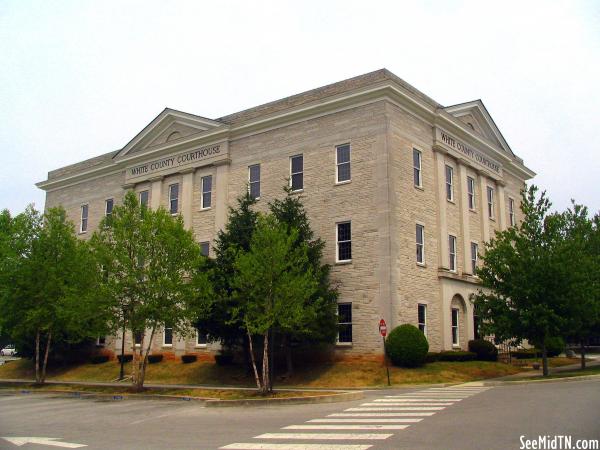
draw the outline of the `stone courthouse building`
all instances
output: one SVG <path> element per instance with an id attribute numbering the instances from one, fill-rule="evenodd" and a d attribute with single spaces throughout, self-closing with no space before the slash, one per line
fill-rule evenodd
<path id="1" fill-rule="evenodd" d="M 406 322 L 422 328 L 433 350 L 465 348 L 475 332 L 475 318 L 469 296 L 479 288 L 473 272 L 485 240 L 520 220 L 520 191 L 534 174 L 512 151 L 480 99 L 444 107 L 388 71 L 383 69 L 216 119 L 210 119 L 166 108 L 121 149 L 49 172 L 48 179 L 36 185 L 46 192 L 46 208 L 62 205 L 77 226 L 81 237 L 88 238 L 112 207 L 122 201 L 126 190 L 134 190 L 152 209 L 161 205 L 181 216 L 209 256 L 217 233 L 226 223 L 228 208 L 246 188 L 258 199 L 257 210 L 266 211 L 268 202 L 283 195 L 282 186 L 288 181 L 296 194 L 301 195 L 314 230 L 326 243 L 325 261 L 333 266 L 332 277 L 340 286 L 339 307 L 340 333 L 336 350 L 353 355 L 382 353 L 382 345 L 378 330 L 379 319 L 384 317 L 390 329 Z M 210 351 L 201 335 L 195 340 L 178 339 L 167 329 L 158 333 L 155 350 L 183 352 Z M 107 342 L 119 349 L 119 338 Z"/>

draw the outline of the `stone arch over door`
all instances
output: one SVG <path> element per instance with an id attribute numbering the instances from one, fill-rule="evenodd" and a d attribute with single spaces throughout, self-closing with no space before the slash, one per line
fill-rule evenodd
<path id="1" fill-rule="evenodd" d="M 453 314 L 452 310 L 454 309 L 458 310 L 458 347 L 454 345 L 451 337 L 452 348 L 459 348 L 462 350 L 468 350 L 468 342 L 471 337 L 471 332 L 469 324 L 469 315 L 470 309 L 467 304 L 467 303 L 462 295 L 457 293 L 452 298 L 450 304 L 450 326 L 452 330 L 452 320 Z"/>

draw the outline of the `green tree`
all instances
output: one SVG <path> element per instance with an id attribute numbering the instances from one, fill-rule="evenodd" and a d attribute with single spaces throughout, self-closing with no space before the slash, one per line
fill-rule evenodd
<path id="1" fill-rule="evenodd" d="M 174 333 L 185 335 L 191 331 L 191 324 L 198 315 L 202 304 L 201 299 L 211 297 L 207 273 L 199 269 L 204 262 L 191 231 L 185 230 L 181 216 L 173 217 L 163 208 L 152 210 L 141 206 L 133 192 L 127 192 L 122 206 L 115 206 L 110 221 L 104 220 L 91 240 L 104 274 L 102 295 L 109 300 L 111 330 L 129 329 L 133 335 L 142 337 L 139 346 L 132 342 L 132 349 L 134 357 L 132 379 L 134 388 L 142 391 L 151 345 L 157 330 L 165 326 L 172 328 Z"/>
<path id="2" fill-rule="evenodd" d="M 249 252 L 238 252 L 235 263 L 236 273 L 234 277 L 234 285 L 239 301 L 233 312 L 234 316 L 240 320 L 248 337 L 248 342 L 254 375 L 258 389 L 263 393 L 271 391 L 270 372 L 270 354 L 269 337 L 271 332 L 292 329 L 306 329 L 307 315 L 312 315 L 314 311 L 304 309 L 308 299 L 318 290 L 318 284 L 308 264 L 308 248 L 305 244 L 295 245 L 299 231 L 295 230 L 288 231 L 286 225 L 279 223 L 272 215 L 260 216 L 251 241 Z M 262 369 L 259 375 L 253 348 L 252 335 L 261 336 L 263 343 Z"/>
<path id="3" fill-rule="evenodd" d="M 564 264 L 563 268 L 565 277 L 568 281 L 567 299 L 569 312 L 567 329 L 569 337 L 579 343 L 581 352 L 581 368 L 585 369 L 585 346 L 590 338 L 600 330 L 600 244 L 598 224 L 598 216 L 593 219 L 589 217 L 587 208 L 573 202 L 573 206 L 562 214 L 565 228 L 565 236 L 559 248 L 560 257 Z"/>
<path id="4" fill-rule="evenodd" d="M 327 264 L 322 264 L 322 260 L 325 244 L 323 240 L 315 237 L 300 196 L 292 195 L 289 187 L 285 187 L 286 196 L 281 200 L 277 199 L 269 204 L 269 209 L 278 222 L 286 225 L 289 234 L 296 230 L 296 237 L 293 243 L 294 247 L 307 246 L 307 262 L 304 270 L 311 270 L 317 281 L 318 288 L 307 300 L 304 309 L 311 312 L 305 316 L 306 320 L 302 327 L 281 330 L 282 343 L 286 355 L 287 375 L 291 375 L 293 370 L 292 359 L 292 342 L 313 344 L 325 342 L 333 343 L 337 336 L 337 303 L 338 295 L 337 286 L 332 285 L 330 278 L 331 267 Z"/>
<path id="5" fill-rule="evenodd" d="M 523 192 L 521 208 L 524 214 L 523 222 L 497 234 L 485 247 L 485 252 L 482 257 L 483 265 L 477 272 L 483 287 L 475 297 L 475 306 L 481 319 L 481 329 L 484 334 L 493 335 L 497 341 L 509 340 L 519 344 L 524 338 L 542 348 L 544 377 L 548 375 L 547 355 L 545 342 L 548 338 L 562 335 L 565 329 L 568 311 L 566 293 L 568 282 L 565 276 L 564 261 L 560 260 L 558 249 L 563 238 L 563 221 L 560 216 L 548 214 L 551 204 L 545 194 L 537 195 L 538 187 L 532 186 Z"/>
<path id="6" fill-rule="evenodd" d="M 98 278 L 93 258 L 86 243 L 75 236 L 73 224 L 67 219 L 63 208 L 50 208 L 43 217 L 31 207 L 10 221 L 4 212 L 1 220 L 4 236 L 2 240 L 2 286 L 1 305 L 4 319 L 2 325 L 15 340 L 28 341 L 33 335 L 35 340 L 34 349 L 36 382 L 44 384 L 49 354 L 53 344 L 62 339 L 74 344 L 99 333 L 102 327 L 101 312 L 95 296 Z M 10 242 L 11 250 L 6 251 L 5 242 Z"/>

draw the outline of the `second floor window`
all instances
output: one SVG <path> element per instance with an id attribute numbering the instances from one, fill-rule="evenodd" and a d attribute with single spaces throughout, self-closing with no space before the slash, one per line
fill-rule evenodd
<path id="1" fill-rule="evenodd" d="M 202 209 L 207 209 L 211 207 L 212 185 L 212 177 L 213 176 L 209 175 L 201 178 L 201 187 L 202 191 L 201 206 Z"/>
<path id="2" fill-rule="evenodd" d="M 416 224 L 416 262 L 419 264 L 425 264 L 424 251 L 424 226 L 420 224 Z"/>
<path id="3" fill-rule="evenodd" d="M 337 223 L 337 253 L 336 257 L 338 262 L 349 261 L 352 259 L 351 234 L 351 222 L 346 222 L 342 223 Z"/>
<path id="4" fill-rule="evenodd" d="M 88 205 L 86 204 L 81 206 L 80 230 L 81 234 L 87 232 L 88 224 Z"/>
<path id="5" fill-rule="evenodd" d="M 510 226 L 515 226 L 516 224 L 514 207 L 515 205 L 514 199 L 510 198 L 509 199 L 509 218 Z"/>
<path id="6" fill-rule="evenodd" d="M 250 196 L 254 199 L 260 199 L 260 192 L 261 188 L 260 185 L 260 181 L 261 171 L 260 164 L 256 164 L 248 167 L 248 171 L 249 173 L 248 177 L 249 187 L 249 192 Z"/>
<path id="7" fill-rule="evenodd" d="M 488 217 L 492 219 L 494 218 L 494 189 L 488 185 L 487 189 L 487 193 L 488 213 Z"/>
<path id="8" fill-rule="evenodd" d="M 472 274 L 475 275 L 476 273 L 478 258 L 478 244 L 472 241 L 471 246 L 471 264 Z"/>
<path id="9" fill-rule="evenodd" d="M 456 237 L 452 235 L 449 235 L 448 241 L 449 251 L 449 270 L 454 271 L 458 270 L 457 269 L 457 265 L 456 244 Z"/>
<path id="10" fill-rule="evenodd" d="M 303 189 L 303 155 L 298 155 L 290 157 L 290 184 L 292 191 L 298 191 Z"/>
<path id="11" fill-rule="evenodd" d="M 107 218 L 108 220 L 112 214 L 112 212 L 114 204 L 114 200 L 112 199 L 107 199 L 105 202 L 105 215 Z"/>
<path id="12" fill-rule="evenodd" d="M 449 166 L 445 166 L 446 188 L 446 196 L 448 201 L 453 201 L 454 197 L 453 192 L 453 168 Z"/>
<path id="13" fill-rule="evenodd" d="M 417 187 L 422 187 L 421 165 L 422 163 L 422 155 L 420 151 L 416 149 L 413 149 L 413 167 L 414 185 Z"/>
<path id="14" fill-rule="evenodd" d="M 173 329 L 170 327 L 166 327 L 164 328 L 163 339 L 163 346 L 172 346 L 173 342 Z"/>
<path id="15" fill-rule="evenodd" d="M 468 202 L 468 206 L 471 210 L 475 209 L 475 181 L 472 177 L 467 177 L 467 186 Z"/>
<path id="16" fill-rule="evenodd" d="M 351 179 L 350 152 L 350 144 L 344 144 L 336 147 L 336 182 L 338 183 L 352 180 Z"/>
<path id="17" fill-rule="evenodd" d="M 179 188 L 179 184 L 176 183 L 169 186 L 169 210 L 171 214 L 177 214 L 178 212 L 178 206 Z"/>

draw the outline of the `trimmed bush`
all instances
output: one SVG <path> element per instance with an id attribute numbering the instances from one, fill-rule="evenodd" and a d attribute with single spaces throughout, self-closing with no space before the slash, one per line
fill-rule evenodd
<path id="1" fill-rule="evenodd" d="M 476 359 L 484 361 L 497 361 L 498 357 L 498 351 L 494 344 L 489 341 L 482 339 L 478 339 L 469 341 L 468 346 L 470 352 L 476 353 Z"/>
<path id="2" fill-rule="evenodd" d="M 560 355 L 564 351 L 565 347 L 565 343 L 562 337 L 552 337 L 551 338 L 547 338 L 545 342 L 546 346 L 547 354 L 548 357 L 555 357 Z"/>
<path id="3" fill-rule="evenodd" d="M 153 355 L 148 355 L 148 362 L 151 364 L 161 362 L 163 359 L 163 354 L 151 354 Z"/>
<path id="4" fill-rule="evenodd" d="M 393 329 L 389 334 L 386 340 L 385 349 L 393 364 L 397 366 L 408 367 L 416 367 L 422 365 L 426 359 L 429 346 L 427 340 L 422 332 L 414 326 L 409 324 L 404 324 Z"/>
<path id="5" fill-rule="evenodd" d="M 459 362 L 472 361 L 476 359 L 477 355 L 476 353 L 468 351 L 443 351 L 438 354 L 438 361 L 453 362 Z"/>
<path id="6" fill-rule="evenodd" d="M 92 356 L 91 361 L 92 364 L 100 364 L 105 363 L 109 361 L 109 356 L 107 355 L 98 354 L 100 355 L 96 355 Z"/>
<path id="7" fill-rule="evenodd" d="M 233 363 L 234 357 L 233 353 L 229 352 L 221 352 L 215 355 L 215 361 L 217 365 L 221 366 L 225 366 L 232 365 Z"/>
<path id="8" fill-rule="evenodd" d="M 188 364 L 191 363 L 196 362 L 197 359 L 197 355 L 193 354 L 185 354 L 181 356 L 181 359 L 184 364 Z"/>
<path id="9" fill-rule="evenodd" d="M 126 363 L 129 362 L 131 362 L 133 358 L 133 355 L 131 354 L 126 354 L 122 355 L 118 355 L 117 358 L 120 364 L 122 360 Z"/>
<path id="10" fill-rule="evenodd" d="M 430 363 L 435 362 L 439 360 L 439 352 L 431 352 L 427 353 L 425 361 L 426 363 Z"/>
<path id="11" fill-rule="evenodd" d="M 538 357 L 540 354 L 539 350 L 533 348 L 531 349 L 521 349 L 511 352 L 511 356 L 516 358 L 517 359 L 529 359 Z"/>

